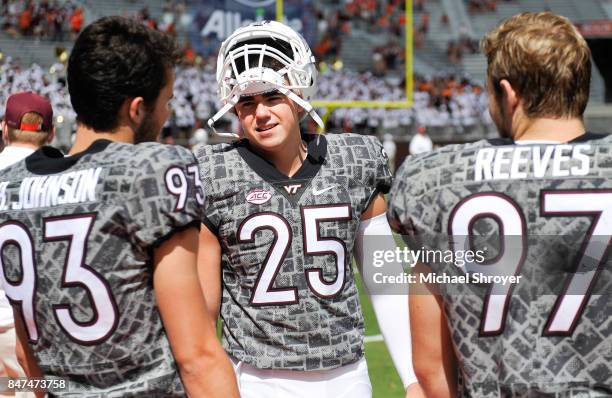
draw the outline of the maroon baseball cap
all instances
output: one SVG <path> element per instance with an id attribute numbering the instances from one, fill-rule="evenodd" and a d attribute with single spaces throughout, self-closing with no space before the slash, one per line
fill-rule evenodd
<path id="1" fill-rule="evenodd" d="M 52 107 L 48 99 L 33 92 L 21 92 L 12 95 L 7 99 L 5 114 L 5 122 L 9 127 L 26 131 L 43 131 L 50 132 L 53 126 L 53 112 Z M 23 115 L 31 112 L 39 114 L 43 120 L 42 124 L 32 124 L 22 123 L 22 119 Z"/>

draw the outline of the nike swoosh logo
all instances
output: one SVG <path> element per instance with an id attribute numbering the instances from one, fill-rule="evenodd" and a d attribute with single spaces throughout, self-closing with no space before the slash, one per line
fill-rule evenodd
<path id="1" fill-rule="evenodd" d="M 314 187 L 312 191 L 312 192 L 314 196 L 317 196 L 336 187 L 336 185 L 332 185 L 332 186 L 319 190 L 316 190 Z"/>

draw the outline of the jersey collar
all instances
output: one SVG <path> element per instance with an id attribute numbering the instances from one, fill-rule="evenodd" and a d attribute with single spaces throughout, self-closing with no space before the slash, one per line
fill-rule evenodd
<path id="1" fill-rule="evenodd" d="M 290 177 L 280 172 L 272 163 L 257 153 L 253 151 L 247 139 L 243 139 L 237 143 L 237 148 L 238 152 L 245 162 L 259 175 L 265 180 L 270 183 L 283 182 L 294 180 L 312 179 L 317 174 L 327 155 L 327 142 L 324 135 L 320 134 L 302 134 L 302 138 L 306 143 L 308 149 L 308 153 L 303 163 L 296 173 Z"/>
<path id="2" fill-rule="evenodd" d="M 236 143 L 238 153 L 251 169 L 295 206 L 298 203 L 301 197 L 321 168 L 325 160 L 327 153 L 327 142 L 325 136 L 320 134 L 302 134 L 302 140 L 306 142 L 308 153 L 303 163 L 296 173 L 290 177 L 280 172 L 273 164 L 263 157 L 252 150 L 248 140 L 244 139 Z"/>
<path id="3" fill-rule="evenodd" d="M 545 141 L 532 140 L 518 141 L 513 141 L 512 139 L 504 138 L 495 138 L 487 140 L 491 145 L 495 146 L 514 145 L 512 144 L 521 145 L 526 145 L 549 144 L 547 145 L 556 144 L 562 144 L 561 142 Z M 568 142 L 568 144 L 579 143 L 603 138 L 607 135 L 589 132 L 585 132 L 585 133 L 579 136 Z"/>
<path id="4" fill-rule="evenodd" d="M 86 150 L 71 156 L 65 156 L 62 152 L 55 148 L 48 146 L 44 146 L 35 152 L 26 159 L 26 168 L 32 173 L 40 175 L 46 175 L 58 173 L 65 171 L 72 167 L 85 155 L 100 152 L 106 149 L 113 141 L 101 139 L 92 143 Z"/>

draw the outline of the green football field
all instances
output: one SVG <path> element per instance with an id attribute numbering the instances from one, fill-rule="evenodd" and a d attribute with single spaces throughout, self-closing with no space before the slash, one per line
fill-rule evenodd
<path id="1" fill-rule="evenodd" d="M 365 352 L 368 365 L 368 369 L 373 388 L 373 398 L 404 398 L 405 395 L 401 381 L 396 371 L 386 348 L 384 341 L 365 342 Z M 376 336 L 381 334 L 368 296 L 363 291 L 359 276 L 356 272 L 356 279 L 360 294 L 360 298 L 365 320 L 366 336 Z"/>

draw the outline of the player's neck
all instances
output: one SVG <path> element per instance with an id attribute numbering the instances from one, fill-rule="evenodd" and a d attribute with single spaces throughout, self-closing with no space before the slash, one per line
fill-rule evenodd
<path id="1" fill-rule="evenodd" d="M 307 149 L 301 138 L 299 133 L 292 136 L 292 139 L 287 142 L 283 147 L 274 151 L 263 153 L 276 168 L 280 172 L 285 175 L 291 177 L 300 169 L 307 155 Z"/>
<path id="2" fill-rule="evenodd" d="M 275 165 L 278 170 L 285 175 L 292 177 L 299 170 L 303 163 L 306 157 L 307 153 L 304 149 L 304 151 L 299 151 L 290 159 L 280 159 L 274 162 Z"/>
<path id="3" fill-rule="evenodd" d="M 519 125 L 513 137 L 515 141 L 533 140 L 548 141 L 568 142 L 584 134 L 586 130 L 582 118 L 561 119 L 541 118 L 527 120 Z"/>
<path id="4" fill-rule="evenodd" d="M 91 144 L 97 140 L 104 139 L 117 142 L 132 143 L 134 142 L 134 134 L 133 130 L 124 127 L 120 127 L 113 131 L 109 132 L 98 132 L 88 127 L 81 124 L 77 129 L 75 141 L 69 152 L 69 155 L 73 155 L 82 152 L 91 146 Z"/>

